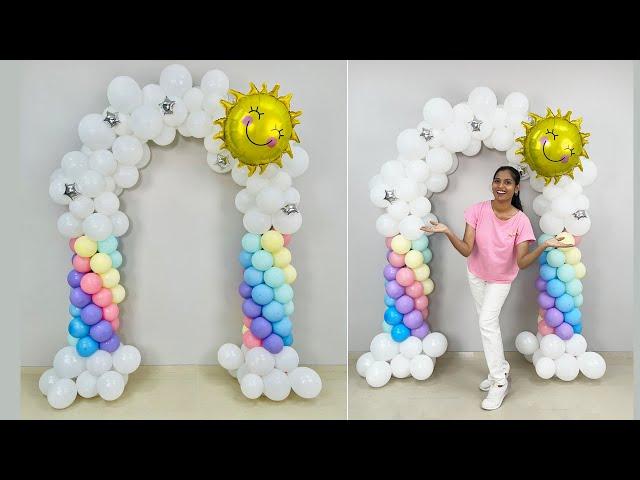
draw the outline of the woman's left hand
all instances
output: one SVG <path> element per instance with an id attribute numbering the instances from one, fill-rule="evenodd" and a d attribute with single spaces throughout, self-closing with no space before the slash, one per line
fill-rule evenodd
<path id="1" fill-rule="evenodd" d="M 553 238 L 549 239 L 544 242 L 545 247 L 560 248 L 572 247 L 576 244 L 563 243 L 562 240 L 566 237 L 559 237 L 557 238 Z"/>

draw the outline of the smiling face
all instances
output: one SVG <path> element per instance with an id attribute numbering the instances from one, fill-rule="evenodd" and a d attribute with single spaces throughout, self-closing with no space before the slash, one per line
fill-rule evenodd
<path id="1" fill-rule="evenodd" d="M 259 167 L 261 172 L 272 162 L 282 167 L 281 158 L 284 153 L 291 155 L 289 140 L 299 141 L 294 129 L 295 125 L 300 122 L 295 118 L 302 112 L 289 112 L 290 94 L 283 97 L 277 97 L 278 85 L 271 91 L 267 92 L 265 84 L 259 92 L 253 83 L 251 89 L 246 95 L 236 91 L 231 91 L 236 97 L 236 103 L 222 101 L 226 111 L 226 117 L 215 122 L 222 126 L 222 130 L 215 138 L 221 138 L 226 149 L 239 161 L 241 166 L 247 166 L 250 176 Z"/>
<path id="2" fill-rule="evenodd" d="M 492 190 L 495 200 L 502 202 L 502 201 L 510 203 L 512 198 L 517 191 L 519 187 L 516 183 L 511 173 L 507 170 L 501 170 L 496 173 L 492 182 Z"/>
<path id="3" fill-rule="evenodd" d="M 580 156 L 589 157 L 583 147 L 589 134 L 580 132 L 581 119 L 571 121 L 569 112 L 563 116 L 559 111 L 555 116 L 551 110 L 547 108 L 547 116 L 544 118 L 534 114 L 530 114 L 534 120 L 531 124 L 523 122 L 527 133 L 525 137 L 517 139 L 524 146 L 516 153 L 522 153 L 525 157 L 523 162 L 528 164 L 539 176 L 545 177 L 547 184 L 553 178 L 557 184 L 562 175 L 569 175 L 572 179 L 574 167 L 582 168 Z"/>

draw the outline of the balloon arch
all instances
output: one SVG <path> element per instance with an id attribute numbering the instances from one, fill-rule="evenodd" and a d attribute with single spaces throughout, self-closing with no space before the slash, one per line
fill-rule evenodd
<path id="1" fill-rule="evenodd" d="M 581 132 L 581 119 L 571 120 L 571 112 L 554 114 L 548 107 L 545 117 L 529 112 L 529 101 L 523 93 L 513 92 L 499 106 L 495 93 L 487 87 L 476 87 L 466 101 L 453 106 L 444 98 L 431 98 L 423 108 L 424 119 L 416 127 L 403 130 L 397 138 L 398 159 L 384 162 L 379 173 L 369 183 L 371 202 L 385 211 L 376 220 L 376 229 L 386 240 L 388 264 L 384 267 L 385 309 L 381 333 L 373 338 L 369 351 L 357 359 L 357 371 L 373 387 L 385 386 L 392 377 L 426 380 L 433 372 L 436 361 L 447 349 L 447 338 L 442 334 L 431 330 L 429 323 L 429 298 L 435 287 L 429 266 L 433 254 L 429 247 L 429 235 L 422 232 L 420 227 L 438 219 L 431 211 L 430 194 L 445 191 L 449 177 L 458 167 L 457 152 L 469 156 L 477 155 L 483 145 L 506 153 L 507 164 L 519 170 L 523 179 L 529 179 L 532 188 L 540 193 L 532 203 L 543 233 L 538 243 L 560 234 L 568 241 L 577 245 L 590 228 L 589 201 L 583 191 L 597 176 L 597 166 L 589 159 L 585 147 L 589 134 Z M 579 248 L 568 248 L 547 248 L 539 260 L 539 277 L 536 282 L 538 306 L 537 333 L 521 332 L 516 339 L 516 348 L 534 364 L 538 375 L 546 380 L 554 376 L 566 381 L 574 380 L 580 371 L 589 378 L 600 378 L 607 368 L 603 358 L 595 352 L 586 352 L 587 343 L 582 334 L 582 279 L 586 273 Z"/>
<path id="2" fill-rule="evenodd" d="M 129 228 L 128 216 L 120 209 L 119 194 L 138 183 L 140 172 L 150 161 L 149 139 L 159 145 L 170 145 L 177 134 L 203 139 L 208 164 L 215 173 L 228 173 L 241 188 L 235 199 L 235 205 L 243 214 L 244 235 L 239 261 L 244 270 L 239 292 L 242 298 L 242 346 L 224 344 L 218 351 L 218 362 L 238 380 L 245 396 L 254 399 L 264 395 L 275 401 L 286 399 L 292 389 L 303 398 L 313 398 L 320 393 L 322 382 L 317 373 L 309 368 L 298 366 L 299 356 L 291 346 L 293 342 L 291 316 L 294 310 L 292 284 L 297 276 L 288 247 L 292 235 L 300 228 L 303 219 L 298 208 L 300 194 L 292 185 L 292 179 L 304 173 L 309 161 L 307 153 L 298 146 L 290 147 L 290 141 L 300 142 L 295 130 L 300 112 L 290 111 L 291 94 L 279 96 L 279 84 L 268 90 L 264 83 L 259 90 L 253 83 L 247 93 L 230 90 L 228 77 L 220 70 L 207 71 L 195 87 L 188 68 L 173 63 L 162 70 L 158 83 L 140 88 L 134 79 L 124 76 L 115 77 L 107 87 L 108 105 L 102 113 L 88 114 L 81 119 L 77 130 L 83 147 L 63 155 L 60 168 L 51 175 L 49 192 L 53 201 L 69 208 L 57 220 L 58 231 L 69 240 L 72 268 L 67 277 L 70 293 L 68 344 L 55 354 L 52 368 L 43 373 L 38 384 L 51 406 L 60 409 L 70 406 L 78 395 L 87 398 L 98 396 L 110 401 L 121 397 L 130 374 L 140 366 L 141 354 L 136 347 L 122 343 L 119 304 L 125 299 L 126 290 L 120 283 L 119 269 L 123 261 L 119 239 Z"/>

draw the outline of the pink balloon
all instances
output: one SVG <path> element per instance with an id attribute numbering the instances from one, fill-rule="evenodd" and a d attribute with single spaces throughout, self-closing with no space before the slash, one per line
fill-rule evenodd
<path id="1" fill-rule="evenodd" d="M 111 304 L 103 308 L 103 318 L 109 321 L 112 321 L 119 317 L 119 308 L 117 304 Z"/>
<path id="2" fill-rule="evenodd" d="M 425 308 L 425 309 L 421 311 L 423 318 L 426 321 L 428 317 L 429 313 L 429 312 L 428 308 Z"/>
<path id="3" fill-rule="evenodd" d="M 539 322 L 538 323 L 538 331 L 542 336 L 548 335 L 552 333 L 554 333 L 554 328 L 547 325 L 545 321 L 543 320 Z"/>
<path id="4" fill-rule="evenodd" d="M 292 235 L 290 234 L 283 234 L 284 241 L 284 245 L 286 248 L 289 244 L 292 238 Z"/>
<path id="5" fill-rule="evenodd" d="M 92 302 L 97 305 L 101 307 L 106 307 L 112 303 L 113 299 L 111 290 L 107 288 L 101 288 L 97 293 L 93 294 L 92 298 Z"/>
<path id="6" fill-rule="evenodd" d="M 414 300 L 415 304 L 415 308 L 421 311 L 427 308 L 428 304 L 428 299 L 426 296 L 422 295 L 423 296 L 419 296 Z"/>
<path id="7" fill-rule="evenodd" d="M 243 321 L 244 326 L 247 326 L 245 327 L 250 328 L 252 320 L 252 319 L 246 316 L 244 316 L 242 321 Z"/>
<path id="8" fill-rule="evenodd" d="M 69 246 L 71 250 L 71 251 L 75 253 L 74 247 L 76 242 L 77 238 L 72 238 L 70 239 L 69 240 Z"/>
<path id="9" fill-rule="evenodd" d="M 385 240 L 385 244 L 388 249 L 392 249 L 391 244 L 393 237 L 386 237 Z"/>
<path id="10" fill-rule="evenodd" d="M 399 254 L 395 252 L 391 251 L 388 255 L 388 260 L 391 265 L 397 268 L 400 268 L 405 266 L 404 255 Z"/>
<path id="11" fill-rule="evenodd" d="M 577 246 L 581 243 L 582 239 L 582 236 L 575 236 L 574 234 L 575 246 Z"/>
<path id="12" fill-rule="evenodd" d="M 418 281 L 414 281 L 412 284 L 406 287 L 405 292 L 407 295 L 415 299 L 422 298 L 426 298 L 424 295 L 424 287 L 422 283 Z"/>
<path id="13" fill-rule="evenodd" d="M 542 318 L 544 318 L 544 316 L 546 312 L 546 310 L 541 308 L 539 308 L 538 312 L 538 316 Z"/>
<path id="14" fill-rule="evenodd" d="M 82 273 L 86 273 L 91 271 L 90 262 L 90 258 L 86 257 L 82 257 L 76 254 L 72 259 L 72 264 L 75 270 Z"/>
<path id="15" fill-rule="evenodd" d="M 112 321 L 111 320 L 111 325 L 113 330 L 116 331 L 118 330 L 120 326 L 120 322 L 119 318 L 117 318 Z"/>
<path id="16" fill-rule="evenodd" d="M 415 274 L 410 268 L 404 267 L 400 268 L 396 274 L 396 281 L 402 286 L 407 287 L 415 282 Z"/>
<path id="17" fill-rule="evenodd" d="M 80 282 L 80 286 L 83 291 L 88 294 L 92 295 L 97 293 L 101 290 L 102 286 L 102 280 L 100 276 L 92 272 L 93 273 L 86 273 L 82 278 Z"/>
<path id="18" fill-rule="evenodd" d="M 252 348 L 257 347 L 262 345 L 262 341 L 256 337 L 248 330 L 243 335 L 243 344 L 248 348 Z"/>

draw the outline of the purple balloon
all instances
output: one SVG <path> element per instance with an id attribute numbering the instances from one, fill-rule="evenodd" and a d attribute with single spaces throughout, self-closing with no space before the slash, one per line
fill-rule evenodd
<path id="1" fill-rule="evenodd" d="M 395 267 L 390 264 L 387 264 L 384 269 L 383 274 L 385 279 L 389 281 L 391 281 L 395 280 L 396 276 L 397 273 L 399 269 Z"/>
<path id="2" fill-rule="evenodd" d="M 69 272 L 67 277 L 67 281 L 70 287 L 75 288 L 79 287 L 80 286 L 80 282 L 84 274 L 74 269 Z"/>
<path id="3" fill-rule="evenodd" d="M 102 320 L 97 323 L 91 327 L 89 334 L 91 338 L 98 342 L 104 342 L 111 338 L 114 332 L 110 321 Z"/>
<path id="4" fill-rule="evenodd" d="M 116 350 L 117 350 L 120 345 L 120 340 L 117 334 L 113 332 L 113 334 L 109 339 L 105 341 L 100 343 L 100 349 L 112 353 Z"/>
<path id="5" fill-rule="evenodd" d="M 429 326 L 426 322 L 422 322 L 424 323 L 417 328 L 411 330 L 411 335 L 416 337 L 422 339 L 427 336 L 430 332 Z"/>
<path id="6" fill-rule="evenodd" d="M 257 304 L 251 299 L 247 299 L 243 302 L 242 309 L 243 313 L 250 318 L 256 318 L 260 316 L 262 310 L 261 306 Z"/>
<path id="7" fill-rule="evenodd" d="M 563 323 L 564 319 L 562 312 L 554 307 L 549 309 L 548 309 L 545 315 L 544 319 L 546 323 L 549 327 L 556 327 Z"/>
<path id="8" fill-rule="evenodd" d="M 397 299 L 405 294 L 405 289 L 394 280 L 391 280 L 385 287 L 385 289 L 390 298 Z"/>
<path id="9" fill-rule="evenodd" d="M 543 279 L 539 277 L 538 277 L 535 283 L 536 289 L 541 292 L 546 292 L 546 288 L 547 282 Z"/>
<path id="10" fill-rule="evenodd" d="M 559 337 L 564 340 L 568 340 L 572 337 L 574 333 L 573 328 L 569 323 L 563 322 L 557 327 L 555 329 L 554 333 Z"/>
<path id="11" fill-rule="evenodd" d="M 252 320 L 250 327 L 250 329 L 254 336 L 260 339 L 264 339 L 269 336 L 272 332 L 273 328 L 271 322 L 262 317 L 257 317 Z"/>
<path id="12" fill-rule="evenodd" d="M 421 312 L 417 310 L 413 310 L 405 315 L 404 314 L 403 321 L 404 325 L 410 329 L 418 329 L 423 322 L 423 317 Z"/>
<path id="13" fill-rule="evenodd" d="M 541 292 L 538 296 L 538 305 L 545 310 L 554 307 L 555 303 L 555 298 L 550 296 L 545 292 Z"/>
<path id="14" fill-rule="evenodd" d="M 413 299 L 407 295 L 403 295 L 397 299 L 395 303 L 395 307 L 398 312 L 403 314 L 407 314 L 413 310 L 414 310 L 415 304 Z"/>
<path id="15" fill-rule="evenodd" d="M 103 319 L 103 312 L 102 308 L 92 303 L 82 308 L 80 316 L 83 322 L 88 325 L 95 325 Z"/>
<path id="16" fill-rule="evenodd" d="M 266 350 L 273 354 L 276 354 L 283 350 L 284 344 L 283 339 L 278 335 L 274 333 L 265 338 L 262 345 Z"/>
<path id="17" fill-rule="evenodd" d="M 241 296 L 246 299 L 250 298 L 251 296 L 252 289 L 247 283 L 243 281 L 239 286 L 238 291 Z"/>
<path id="18" fill-rule="evenodd" d="M 71 289 L 70 296 L 69 298 L 71 303 L 78 308 L 82 308 L 86 306 L 91 303 L 91 296 L 83 291 L 80 287 L 76 287 Z"/>

